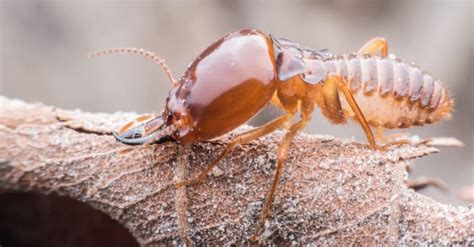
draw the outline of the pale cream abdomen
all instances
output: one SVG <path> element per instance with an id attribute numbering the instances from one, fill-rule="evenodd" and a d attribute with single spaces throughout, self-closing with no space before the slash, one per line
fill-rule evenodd
<path id="1" fill-rule="evenodd" d="M 452 102 L 446 90 L 439 80 L 434 79 L 431 75 L 422 71 L 417 67 L 401 60 L 390 56 L 385 58 L 365 55 L 361 56 L 349 55 L 325 61 L 324 64 L 326 75 L 334 75 L 343 77 L 350 88 L 355 99 L 370 125 L 374 127 L 395 128 L 405 128 L 414 125 L 422 125 L 450 117 Z M 341 103 L 345 117 L 355 117 L 344 96 L 340 95 Z"/>

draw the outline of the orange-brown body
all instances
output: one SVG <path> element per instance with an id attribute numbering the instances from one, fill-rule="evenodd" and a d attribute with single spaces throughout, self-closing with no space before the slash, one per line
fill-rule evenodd
<path id="1" fill-rule="evenodd" d="M 148 122 L 144 127 L 144 132 L 137 135 L 149 136 L 159 130 L 161 134 L 145 141 L 158 142 L 163 139 L 187 143 L 212 139 L 228 132 L 248 121 L 266 105 L 270 103 L 293 115 L 300 111 L 302 119 L 309 120 L 316 104 L 321 110 L 322 114 L 333 123 L 343 124 L 351 117 L 370 126 L 384 128 L 402 128 L 434 122 L 450 116 L 452 102 L 446 90 L 439 81 L 417 67 L 393 56 L 362 53 L 340 56 L 334 56 L 326 51 L 315 51 L 301 48 L 299 44 L 283 39 L 278 39 L 256 30 L 248 29 L 227 34 L 212 44 L 191 64 L 182 78 L 175 83 L 168 97 L 163 115 Z M 352 96 L 362 113 L 356 114 L 346 95 L 340 94 L 341 86 L 349 88 Z M 130 144 L 140 144 L 145 140 L 133 137 L 126 139 L 117 139 Z M 131 50 L 130 52 L 153 56 L 143 51 Z M 331 78 L 338 78 L 339 82 L 328 82 Z M 135 131 L 125 136 L 136 135 Z M 375 144 L 368 135 L 370 144 Z M 122 52 L 127 51 L 123 49 L 115 51 Z M 364 127 L 367 135 L 368 130 Z"/>
<path id="2" fill-rule="evenodd" d="M 213 162 L 198 176 L 192 179 L 180 182 L 177 186 L 189 185 L 201 181 L 235 145 L 242 144 L 266 135 L 285 126 L 287 131 L 283 137 L 277 153 L 277 166 L 274 179 L 257 226 L 255 238 L 269 213 L 277 186 L 280 179 L 291 141 L 298 131 L 302 129 L 311 118 L 315 105 L 321 109 L 322 114 L 333 123 L 341 124 L 352 118 L 360 123 L 372 147 L 381 148 L 376 143 L 370 127 L 385 128 L 402 128 L 434 122 L 450 116 L 452 102 L 446 90 L 439 81 L 415 66 L 387 54 L 387 45 L 385 39 L 375 38 L 364 45 L 356 54 L 336 57 L 324 50 L 316 51 L 302 48 L 296 43 L 283 39 L 278 39 L 256 30 L 248 29 L 227 34 L 207 48 L 189 67 L 179 81 L 174 79 L 164 62 L 153 53 L 135 49 L 121 49 L 104 51 L 95 55 L 117 52 L 137 53 L 152 58 L 164 68 L 173 83 L 173 87 L 168 96 L 163 114 L 159 116 L 145 116 L 137 119 L 138 127 L 133 122 L 124 126 L 119 133 L 113 133 L 118 141 L 131 145 L 155 142 L 173 141 L 183 144 L 212 139 L 231 131 L 246 122 L 261 110 L 266 104 L 272 104 L 282 109 L 285 114 L 264 125 L 238 135 L 225 148 L 219 157 Z M 295 122 L 291 121 L 299 111 L 300 119 Z"/>

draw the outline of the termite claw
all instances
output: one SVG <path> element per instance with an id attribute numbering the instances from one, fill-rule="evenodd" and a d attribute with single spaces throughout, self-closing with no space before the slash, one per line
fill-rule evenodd
<path id="1" fill-rule="evenodd" d="M 175 130 L 175 125 L 165 126 L 163 123 L 162 119 L 159 117 L 151 120 L 145 123 L 139 125 L 122 133 L 117 132 L 113 132 L 113 136 L 114 136 L 116 140 L 122 143 L 132 145 L 137 145 L 155 142 L 159 143 L 170 139 L 171 138 L 170 134 Z"/>
<path id="2" fill-rule="evenodd" d="M 135 128 L 129 130 L 122 134 L 116 133 L 118 132 L 113 132 L 113 135 L 117 141 L 127 144 L 132 145 L 137 145 L 145 143 L 152 139 L 155 135 L 155 134 L 144 136 L 145 130 L 144 124 L 141 125 Z"/>

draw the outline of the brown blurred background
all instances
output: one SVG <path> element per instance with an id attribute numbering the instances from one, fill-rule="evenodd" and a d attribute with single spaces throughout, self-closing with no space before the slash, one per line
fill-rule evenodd
<path id="1" fill-rule="evenodd" d="M 0 95 L 31 101 L 37 101 L 64 108 L 106 112 L 123 111 L 152 112 L 161 110 L 171 85 L 160 68 L 145 58 L 132 56 L 115 55 L 92 60 L 87 57 L 88 52 L 106 48 L 132 46 L 154 51 L 164 57 L 177 78 L 183 73 L 189 63 L 207 46 L 227 32 L 247 27 L 256 28 L 279 37 L 284 37 L 316 49 L 327 48 L 336 54 L 353 52 L 369 39 L 375 36 L 385 36 L 389 42 L 389 51 L 418 65 L 444 81 L 454 97 L 456 102 L 453 120 L 425 127 L 409 129 L 410 133 L 422 136 L 449 136 L 458 138 L 466 144 L 464 148 L 442 148 L 442 152 L 416 161 L 411 177 L 426 176 L 443 179 L 454 192 L 463 187 L 474 183 L 473 127 L 474 61 L 473 51 L 474 1 L 351 1 L 347 0 L 331 1 L 119 1 L 28 1 L 0 0 Z M 327 134 L 366 141 L 361 128 L 356 124 L 332 126 L 316 111 L 307 132 Z M 431 188 L 423 192 L 439 201 L 459 205 L 467 205 L 451 193 L 443 193 Z M 268 108 L 253 120 L 253 124 L 263 123 L 278 113 Z"/>

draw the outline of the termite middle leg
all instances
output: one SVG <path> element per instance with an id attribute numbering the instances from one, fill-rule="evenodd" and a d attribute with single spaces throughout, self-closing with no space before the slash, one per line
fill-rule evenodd
<path id="1" fill-rule="evenodd" d="M 231 149 L 237 145 L 246 143 L 259 138 L 268 134 L 274 131 L 282 126 L 290 120 L 294 116 L 291 114 L 287 114 L 282 116 L 264 125 L 243 133 L 237 136 L 229 143 L 227 145 L 218 157 L 211 163 L 197 176 L 191 179 L 179 182 L 175 186 L 180 187 L 187 185 L 195 184 L 201 182 L 212 170 L 228 153 Z"/>
<path id="2" fill-rule="evenodd" d="M 357 54 L 361 55 L 365 54 L 374 55 L 378 55 L 382 57 L 386 57 L 388 54 L 388 44 L 386 40 L 383 38 L 377 37 L 372 39 L 366 43 L 361 47 L 357 53 Z"/>
<path id="3" fill-rule="evenodd" d="M 274 198 L 277 187 L 280 181 L 281 176 L 287 156 L 290 145 L 292 140 L 297 133 L 300 129 L 304 128 L 308 120 L 309 119 L 304 119 L 299 121 L 290 127 L 288 131 L 283 138 L 280 144 L 277 155 L 277 166 L 275 172 L 274 178 L 269 192 L 267 196 L 266 201 L 261 214 L 254 234 L 251 238 L 252 241 L 256 241 L 259 233 L 270 211 Z"/>

